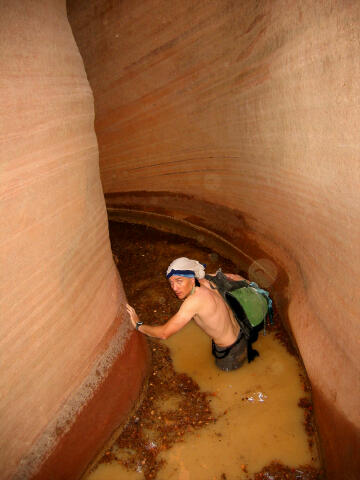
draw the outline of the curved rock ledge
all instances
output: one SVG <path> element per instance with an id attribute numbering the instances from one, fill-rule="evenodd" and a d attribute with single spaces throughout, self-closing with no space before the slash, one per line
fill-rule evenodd
<path id="1" fill-rule="evenodd" d="M 108 214 L 110 220 L 145 224 L 159 229 L 191 238 L 202 244 L 215 249 L 232 260 L 251 279 L 264 286 L 269 290 L 303 360 L 312 384 L 315 413 L 320 435 L 320 447 L 325 458 L 329 479 L 356 479 L 359 463 L 359 427 L 348 418 L 352 415 L 357 416 L 356 411 L 349 411 L 345 414 L 336 404 L 333 397 L 327 392 L 326 385 L 322 378 L 331 379 L 336 375 L 347 375 L 338 386 L 338 395 L 345 395 L 347 390 L 355 392 L 357 388 L 357 365 L 352 365 L 347 356 L 337 349 L 336 341 L 331 342 L 309 303 L 300 266 L 291 252 L 287 251 L 281 246 L 253 231 L 239 212 L 190 196 L 168 192 L 124 192 L 106 194 Z M 347 400 L 355 409 L 358 401 L 356 394 Z M 332 360 L 322 364 L 323 355 L 328 355 Z M 343 447 L 339 450 L 339 441 Z"/>

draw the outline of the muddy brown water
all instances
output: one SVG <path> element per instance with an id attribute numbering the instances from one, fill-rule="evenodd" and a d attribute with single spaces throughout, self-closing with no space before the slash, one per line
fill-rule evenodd
<path id="1" fill-rule="evenodd" d="M 113 444 L 104 451 L 98 462 L 87 476 L 85 480 L 266 480 L 319 480 L 324 478 L 318 451 L 312 414 L 311 390 L 300 360 L 295 355 L 279 318 L 275 313 L 275 326 L 269 326 L 266 336 L 260 334 L 255 346 L 261 357 L 233 372 L 222 372 L 214 365 L 209 338 L 192 322 L 174 336 L 165 341 L 148 339 L 153 358 L 152 370 L 144 400 L 139 408 L 131 417 L 128 424 L 115 439 Z M 237 267 L 217 253 L 184 238 L 140 225 L 110 222 L 110 235 L 113 251 L 129 302 L 134 306 L 141 320 L 153 325 L 164 323 L 179 307 L 179 301 L 172 292 L 165 277 L 166 268 L 173 259 L 182 256 L 194 258 L 207 265 L 207 271 L 213 274 L 220 266 L 223 271 L 240 273 Z"/>

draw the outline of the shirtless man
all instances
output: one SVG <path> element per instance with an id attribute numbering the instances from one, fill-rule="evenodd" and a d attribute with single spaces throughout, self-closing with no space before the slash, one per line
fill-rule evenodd
<path id="1" fill-rule="evenodd" d="M 238 323 L 235 318 L 233 313 L 218 291 L 211 288 L 209 281 L 204 278 L 205 274 L 204 266 L 196 260 L 191 260 L 184 257 L 175 260 L 171 263 L 167 271 L 167 277 L 173 290 L 178 298 L 183 301 L 179 311 L 162 326 L 154 326 L 146 325 L 140 321 L 133 307 L 126 305 L 133 326 L 142 333 L 155 338 L 166 339 L 177 332 L 193 319 L 197 324 L 212 340 L 212 350 L 217 366 L 221 369 L 226 371 L 238 368 L 242 365 L 246 357 L 246 341 Z M 242 276 L 231 274 L 225 274 L 233 280 L 244 280 Z"/>

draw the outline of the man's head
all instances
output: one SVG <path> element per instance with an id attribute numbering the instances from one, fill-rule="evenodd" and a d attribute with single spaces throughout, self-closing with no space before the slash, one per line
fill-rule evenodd
<path id="1" fill-rule="evenodd" d="M 179 299 L 185 299 L 191 292 L 194 287 L 197 280 L 205 277 L 205 266 L 197 261 L 189 259 L 184 256 L 173 261 L 168 267 L 166 276 L 170 283 L 171 287 Z"/>

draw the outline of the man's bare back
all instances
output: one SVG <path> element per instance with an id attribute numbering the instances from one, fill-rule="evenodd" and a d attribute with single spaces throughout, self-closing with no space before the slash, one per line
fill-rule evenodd
<path id="1" fill-rule="evenodd" d="M 224 301 L 218 291 L 210 287 L 210 282 L 204 278 L 199 281 L 200 287 L 195 287 L 195 292 L 184 301 L 184 305 L 187 302 L 191 311 L 195 312 L 193 317 L 198 326 L 219 346 L 228 346 L 234 343 L 238 337 L 240 328 L 238 323 L 234 317 L 233 313 Z"/>

